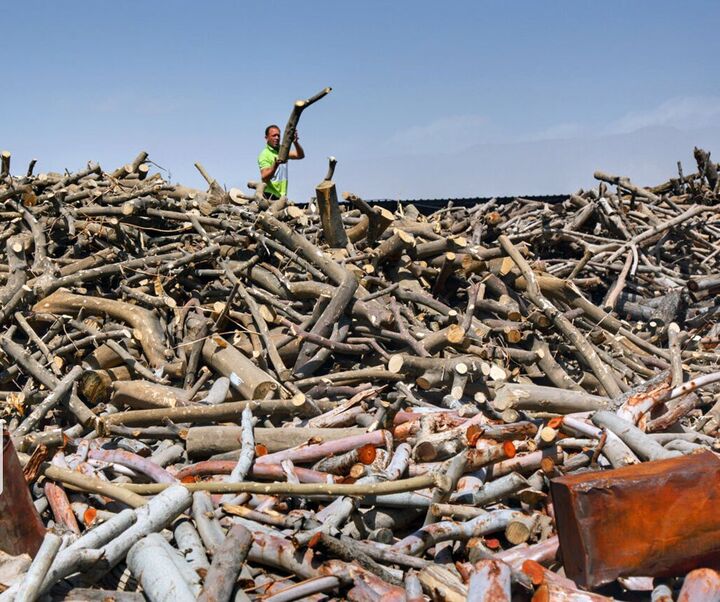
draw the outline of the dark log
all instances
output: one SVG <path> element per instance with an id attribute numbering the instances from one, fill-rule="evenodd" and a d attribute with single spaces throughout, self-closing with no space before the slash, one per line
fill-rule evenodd
<path id="1" fill-rule="evenodd" d="M 8 151 L 2 151 L 0 154 L 0 179 L 4 179 L 10 175 L 10 169 L 11 153 Z"/>

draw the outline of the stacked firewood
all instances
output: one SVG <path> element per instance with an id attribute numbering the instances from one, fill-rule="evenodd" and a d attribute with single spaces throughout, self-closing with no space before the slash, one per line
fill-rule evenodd
<path id="1" fill-rule="evenodd" d="M 0 183 L 0 405 L 4 421 L 4 491 L 0 496 L 1 600 L 34 600 L 47 594 L 72 600 L 424 600 L 595 600 L 670 596 L 682 587 L 687 600 L 698 583 L 720 588 L 702 543 L 693 552 L 667 541 L 653 552 L 663 557 L 665 581 L 635 557 L 603 572 L 610 559 L 578 544 L 593 561 L 588 569 L 573 568 L 575 551 L 559 531 L 580 511 L 554 493 L 561 484 L 660 462 L 713 462 L 720 422 L 716 291 L 720 290 L 720 229 L 717 168 L 706 152 L 696 149 L 698 172 L 646 189 L 624 177 L 595 173 L 599 185 L 553 205 L 521 198 L 421 213 L 412 205 L 372 206 L 350 192 L 339 203 L 331 168 L 309 204 L 264 200 L 261 184 L 253 194 L 225 190 L 201 168 L 210 188 L 206 192 L 170 184 L 150 172 L 147 154 L 110 173 L 93 164 L 78 173 L 11 174 L 9 153 L 3 153 Z M 642 518 L 651 531 L 668 508 L 648 507 Z M 704 530 L 720 529 L 705 516 Z"/>

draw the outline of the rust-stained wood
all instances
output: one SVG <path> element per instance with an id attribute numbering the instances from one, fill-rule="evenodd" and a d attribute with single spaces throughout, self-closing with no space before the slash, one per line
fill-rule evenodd
<path id="1" fill-rule="evenodd" d="M 25 478 L 8 431 L 2 429 L 0 433 L 0 441 L 2 445 L 2 464 L 3 488 L 0 494 L 0 525 L 3 535 L 0 539 L 0 550 L 11 555 L 28 554 L 33 557 L 42 544 L 45 533 L 45 529 L 36 509 L 32 502 L 29 491 L 25 484 Z"/>
<path id="2" fill-rule="evenodd" d="M 720 460 L 709 451 L 688 456 L 650 462 L 599 473 L 585 473 L 552 479 L 551 490 L 560 540 L 560 548 L 566 574 L 580 585 L 591 587 L 607 583 L 620 576 L 642 575 L 657 576 L 678 576 L 697 566 L 720 567 L 720 549 L 717 544 L 720 527 L 720 517 L 706 510 L 720 500 Z"/>

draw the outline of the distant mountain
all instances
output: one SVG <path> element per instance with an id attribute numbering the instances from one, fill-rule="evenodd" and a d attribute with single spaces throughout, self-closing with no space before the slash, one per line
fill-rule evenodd
<path id="1" fill-rule="evenodd" d="M 720 162 L 720 127 L 684 131 L 669 127 L 650 127 L 629 133 L 594 137 L 546 140 L 499 144 L 480 144 L 469 147 L 464 152 L 451 154 L 390 156 L 347 159 L 343 164 L 338 183 L 341 190 L 351 190 L 366 198 L 396 198 L 400 199 L 567 193 L 597 185 L 592 173 L 597 170 L 628 176 L 639 185 L 655 185 L 677 175 L 677 161 L 681 160 L 686 174 L 696 170 L 692 154 L 693 146 L 700 146 L 712 152 L 715 160 Z"/>

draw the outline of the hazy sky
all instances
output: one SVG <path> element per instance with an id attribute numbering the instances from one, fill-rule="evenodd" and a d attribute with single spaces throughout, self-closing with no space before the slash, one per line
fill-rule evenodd
<path id="1" fill-rule="evenodd" d="M 716 1 L 493 2 L 265 2 L 2 2 L 2 77 L 0 81 L 0 148 L 13 152 L 13 172 L 23 172 L 30 158 L 37 157 L 39 171 L 77 170 L 93 159 L 109 170 L 130 161 L 141 149 L 170 173 L 165 176 L 190 186 L 205 187 L 192 163 L 199 160 L 216 179 L 229 188 L 257 178 L 256 156 L 264 145 L 263 128 L 269 123 L 285 124 L 293 102 L 332 85 L 333 93 L 302 115 L 299 131 L 308 159 L 290 164 L 290 198 L 307 200 L 325 173 L 328 154 L 337 157 L 336 185 L 367 198 L 407 198 L 567 192 L 592 185 L 594 169 L 621 172 L 646 185 L 674 176 L 678 159 L 691 172 L 693 144 L 703 144 L 720 159 L 720 3 Z"/>

